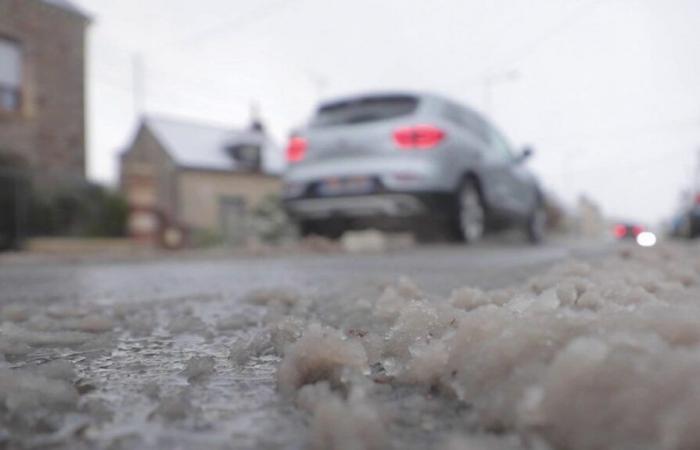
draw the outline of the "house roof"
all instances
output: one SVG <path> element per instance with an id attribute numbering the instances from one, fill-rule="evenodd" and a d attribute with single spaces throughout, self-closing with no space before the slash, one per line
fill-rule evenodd
<path id="1" fill-rule="evenodd" d="M 87 13 L 75 5 L 75 4 L 68 0 L 42 0 L 44 3 L 52 5 L 83 17 L 87 18 L 89 17 Z"/>
<path id="2" fill-rule="evenodd" d="M 148 117 L 144 119 L 144 123 L 154 135 L 178 166 L 186 168 L 213 170 L 236 170 L 236 164 L 234 160 L 227 152 L 227 148 L 233 144 L 240 141 L 259 143 L 264 147 L 269 146 L 269 142 L 262 134 L 177 120 L 159 117 Z"/>

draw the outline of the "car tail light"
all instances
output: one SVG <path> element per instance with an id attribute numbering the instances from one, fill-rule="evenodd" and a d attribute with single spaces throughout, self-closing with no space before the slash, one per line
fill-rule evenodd
<path id="1" fill-rule="evenodd" d="M 308 144 L 307 140 L 301 137 L 292 137 L 289 142 L 286 150 L 286 154 L 287 162 L 294 163 L 302 161 L 305 157 Z"/>
<path id="2" fill-rule="evenodd" d="M 445 137 L 445 132 L 436 126 L 424 124 L 404 127 L 395 130 L 393 136 L 395 142 L 400 149 L 428 149 L 433 148 L 439 144 Z"/>
<path id="3" fill-rule="evenodd" d="M 616 238 L 622 238 L 626 236 L 627 232 L 627 228 L 625 225 L 619 224 L 614 226 L 613 232 Z"/>
<path id="4" fill-rule="evenodd" d="M 636 237 L 645 230 L 640 226 L 633 226 L 632 231 L 634 237 Z"/>
<path id="5" fill-rule="evenodd" d="M 695 204 L 696 204 L 700 205 L 700 193 L 698 194 L 696 194 L 695 199 Z"/>

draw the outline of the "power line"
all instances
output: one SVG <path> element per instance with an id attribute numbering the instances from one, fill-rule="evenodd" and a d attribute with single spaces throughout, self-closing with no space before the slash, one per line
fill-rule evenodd
<path id="1" fill-rule="evenodd" d="M 675 152 L 661 151 L 646 156 L 642 158 L 636 155 L 624 160 L 618 160 L 613 163 L 606 161 L 602 161 L 594 165 L 590 164 L 586 164 L 581 167 L 575 168 L 568 167 L 565 171 L 567 175 L 579 175 L 592 173 L 599 174 L 606 174 L 610 172 L 615 172 L 618 176 L 627 175 L 632 171 L 641 170 L 639 169 L 659 171 L 672 169 L 672 165 L 666 164 L 660 165 L 656 164 L 669 160 L 669 156 L 679 156 L 691 154 L 692 150 L 685 148 L 680 148 Z M 620 168 L 622 165 L 628 173 L 620 174 Z"/>
<path id="2" fill-rule="evenodd" d="M 565 133 L 560 135 L 549 135 L 544 138 L 548 140 L 569 140 L 574 139 L 593 140 L 616 139 L 626 139 L 634 135 L 642 136 L 652 134 L 660 134 L 674 132 L 681 130 L 695 131 L 700 132 L 700 117 L 694 118 L 680 119 L 663 122 L 627 125 L 596 132 Z"/>
<path id="3" fill-rule="evenodd" d="M 585 4 L 568 15 L 554 26 L 548 32 L 529 43 L 521 47 L 510 56 L 506 58 L 502 58 L 501 62 L 497 64 L 491 64 L 489 68 L 480 76 L 465 84 L 468 85 L 477 85 L 482 87 L 484 91 L 484 111 L 489 115 L 493 114 L 492 107 L 493 88 L 494 83 L 500 82 L 506 80 L 512 80 L 520 76 L 520 72 L 513 68 L 514 63 L 518 62 L 536 51 L 546 42 L 562 32 L 567 30 L 572 24 L 582 19 L 587 13 L 592 11 L 605 0 L 595 0 Z M 518 73 L 515 78 L 508 74 Z"/>
<path id="4" fill-rule="evenodd" d="M 157 89 L 153 91 L 157 94 L 164 93 L 171 97 L 175 97 L 181 100 L 193 101 L 207 104 L 213 107 L 231 109 L 235 104 L 195 94 L 173 86 L 161 86 Z M 133 96 L 134 92 L 132 86 L 127 86 L 106 78 L 96 78 L 95 81 L 116 90 L 121 91 L 124 95 Z M 243 100 L 243 97 L 237 96 L 236 98 Z"/>
<path id="5" fill-rule="evenodd" d="M 204 40 L 209 39 L 213 36 L 221 33 L 232 32 L 238 33 L 244 28 L 265 20 L 279 12 L 281 7 L 290 6 L 293 0 L 279 0 L 268 4 L 259 10 L 231 19 L 225 20 L 215 25 L 196 32 L 185 38 L 175 40 L 157 47 L 154 51 L 157 52 L 166 50 L 175 47 L 179 48 L 184 45 L 190 45 Z"/>
<path id="6" fill-rule="evenodd" d="M 575 10 L 541 36 L 513 51 L 511 55 L 502 59 L 499 63 L 490 65 L 496 71 L 500 68 L 514 64 L 536 52 L 541 46 L 563 32 L 568 31 L 572 25 L 586 17 L 586 15 L 594 11 L 599 5 L 608 0 L 593 0 L 583 5 Z"/>
<path id="7" fill-rule="evenodd" d="M 172 47 L 180 48 L 184 45 L 189 45 L 209 39 L 213 36 L 222 32 L 239 33 L 246 27 L 264 20 L 279 12 L 282 7 L 291 5 L 293 0 L 280 0 L 268 4 L 261 8 L 244 15 L 223 21 L 215 25 L 199 31 L 185 38 L 168 43 L 147 52 L 132 53 L 131 62 L 132 82 L 129 88 L 118 86 L 113 82 L 105 82 L 96 77 L 96 80 L 115 88 L 132 92 L 135 114 L 138 115 L 144 113 L 146 108 L 146 88 L 148 84 L 148 76 L 151 72 L 146 70 L 144 54 L 148 54 L 149 60 L 159 55 L 152 53 L 166 51 Z M 167 89 L 165 91 L 176 92 L 176 96 L 181 98 L 186 97 L 197 101 L 228 108 L 232 107 L 229 103 L 219 102 L 200 96 L 193 95 L 183 90 Z M 200 84 L 210 85 L 220 84 L 220 80 L 204 80 Z M 162 91 L 163 85 L 159 84 L 155 92 Z M 243 100 L 247 102 L 251 99 L 235 96 L 239 100 Z"/>

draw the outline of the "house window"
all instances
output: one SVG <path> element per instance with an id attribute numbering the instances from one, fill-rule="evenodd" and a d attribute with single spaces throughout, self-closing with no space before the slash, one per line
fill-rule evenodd
<path id="1" fill-rule="evenodd" d="M 22 83 L 22 53 L 20 45 L 15 41 L 0 37 L 0 112 L 17 112 L 21 109 L 22 95 L 21 91 Z"/>

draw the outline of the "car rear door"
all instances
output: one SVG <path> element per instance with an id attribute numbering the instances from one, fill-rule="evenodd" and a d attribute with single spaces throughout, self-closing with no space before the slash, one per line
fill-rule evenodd
<path id="1" fill-rule="evenodd" d="M 460 105 L 446 102 L 443 113 L 446 119 L 459 126 L 459 145 L 463 148 L 464 162 L 464 169 L 476 170 L 481 181 L 482 194 L 490 210 L 495 213 L 511 213 L 515 205 L 512 198 L 513 182 L 509 173 L 512 159 L 510 152 L 499 146 L 495 145 L 490 126 L 480 115 Z"/>
<path id="2" fill-rule="evenodd" d="M 532 181 L 532 176 L 524 165 L 516 157 L 509 143 L 498 130 L 490 125 L 489 130 L 489 144 L 488 151 L 485 157 L 485 165 L 490 179 L 488 183 L 491 194 L 500 207 L 508 212 L 523 216 L 529 214 L 536 200 L 536 193 Z"/>

